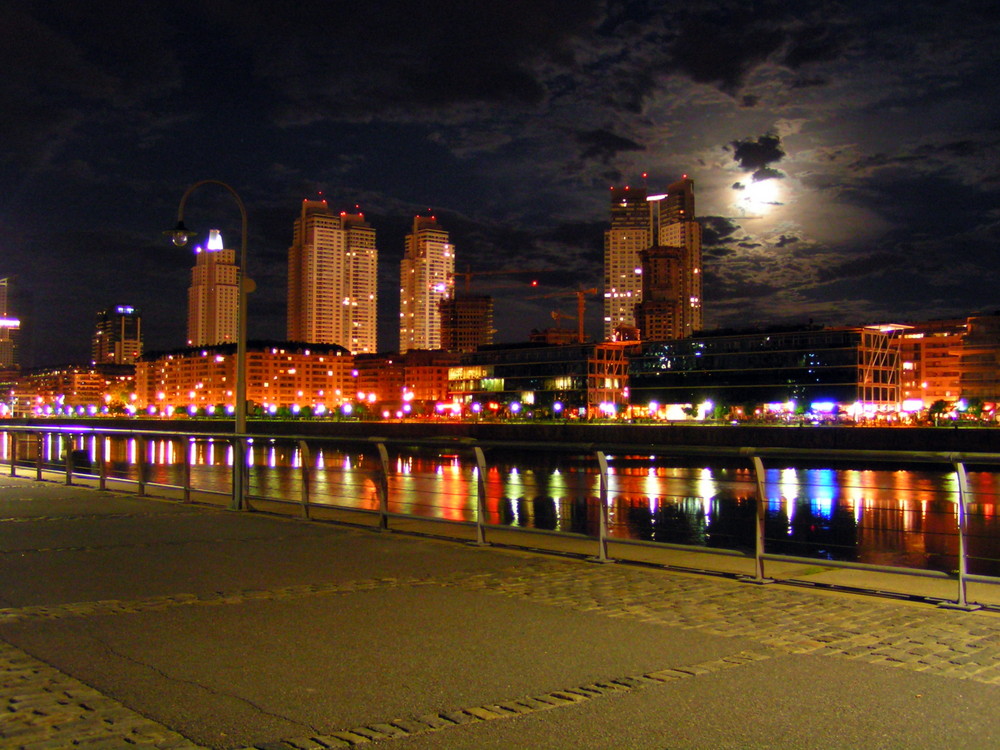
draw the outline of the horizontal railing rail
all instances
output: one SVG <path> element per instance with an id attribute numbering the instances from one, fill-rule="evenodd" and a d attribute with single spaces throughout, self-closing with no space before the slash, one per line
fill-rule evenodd
<path id="1" fill-rule="evenodd" d="M 753 572 L 743 578 L 758 583 L 768 582 L 765 563 L 793 563 L 955 580 L 957 588 L 951 606 L 973 608 L 968 596 L 968 582 L 1000 584 L 1000 577 L 969 573 L 968 524 L 970 497 L 968 467 L 1000 473 L 1000 453 L 952 453 L 936 451 L 828 450 L 798 448 L 659 445 L 655 443 L 557 443 L 526 440 L 477 440 L 466 438 L 405 438 L 246 434 L 42 425 L 0 425 L 0 438 L 11 476 L 26 468 L 39 480 L 47 473 L 59 474 L 68 485 L 83 474 L 96 479 L 98 489 L 107 489 L 110 483 L 129 483 L 141 497 L 157 486 L 179 489 L 184 502 L 196 495 L 227 495 L 230 509 L 245 510 L 262 504 L 296 506 L 303 517 L 312 519 L 321 509 L 373 516 L 378 529 L 389 530 L 396 519 L 416 519 L 475 528 L 474 544 L 485 545 L 511 525 L 490 519 L 487 477 L 494 460 L 512 454 L 529 466 L 532 460 L 577 457 L 593 469 L 597 477 L 596 508 L 592 508 L 589 493 L 583 513 L 586 518 L 596 511 L 596 533 L 519 527 L 517 531 L 551 535 L 593 543 L 593 560 L 611 562 L 611 545 L 644 545 L 683 551 L 752 558 Z M 958 571 L 940 571 L 901 565 L 884 565 L 768 551 L 768 523 L 765 461 L 771 468 L 800 465 L 885 467 L 928 466 L 954 472 Z M 713 547 L 615 537 L 611 532 L 610 463 L 619 458 L 724 462 L 745 468 L 753 483 L 752 549 Z M 287 469 L 295 484 L 274 490 L 249 484 L 255 446 L 279 447 L 298 457 Z M 414 470 L 400 466 L 414 457 L 430 461 L 436 473 L 449 461 L 464 460 L 474 480 L 452 500 L 431 482 Z M 197 445 L 223 445 L 226 457 L 245 456 L 247 461 L 217 464 L 228 470 L 228 487 L 199 486 L 191 457 Z M 326 451 L 339 451 L 362 467 L 352 481 L 335 486 L 320 478 L 317 463 Z M 179 478 L 152 472 L 159 463 L 149 459 L 150 446 L 157 441 L 179 444 Z M 113 475 L 106 459 L 108 440 L 135 441 L 126 473 Z M 474 519 L 439 518 L 418 509 L 435 507 L 457 516 L 462 498 L 475 496 Z M 408 483 L 407 498 L 419 498 L 400 511 L 396 497 Z M 103 441 L 90 452 L 85 446 L 87 441 Z M 244 471 L 244 482 L 237 481 L 237 471 Z M 358 499 L 370 495 L 367 507 Z"/>

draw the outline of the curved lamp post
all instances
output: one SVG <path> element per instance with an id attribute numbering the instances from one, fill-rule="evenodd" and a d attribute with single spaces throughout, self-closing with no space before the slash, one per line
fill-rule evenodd
<path id="1" fill-rule="evenodd" d="M 241 214 L 241 249 L 240 253 L 237 332 L 237 350 L 234 416 L 235 420 L 234 429 L 237 437 L 234 443 L 234 493 L 232 505 L 233 510 L 243 510 L 246 506 L 245 500 L 246 478 L 245 438 L 247 427 L 246 368 L 247 352 L 247 294 L 253 290 L 253 284 L 246 275 L 247 249 L 247 213 L 243 202 L 238 193 L 228 184 L 218 180 L 208 179 L 193 183 L 184 193 L 179 203 L 176 228 L 165 232 L 178 247 L 184 246 L 195 233 L 188 230 L 183 221 L 184 210 L 188 197 L 201 186 L 210 184 L 222 187 L 235 199 Z"/>

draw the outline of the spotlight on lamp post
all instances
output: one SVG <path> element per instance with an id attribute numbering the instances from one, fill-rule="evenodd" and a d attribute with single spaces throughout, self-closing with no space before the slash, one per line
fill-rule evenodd
<path id="1" fill-rule="evenodd" d="M 247 215 L 244 203 L 237 192 L 228 184 L 218 180 L 208 179 L 193 183 L 184 193 L 179 203 L 176 227 L 165 232 L 176 246 L 183 247 L 195 233 L 187 229 L 183 221 L 184 208 L 189 197 L 196 189 L 209 184 L 223 188 L 235 199 L 241 215 L 241 244 L 239 268 L 239 282 L 237 328 L 237 349 L 234 422 L 234 472 L 232 510 L 243 510 L 246 506 L 246 447 L 247 415 L 246 383 L 247 341 L 247 296 L 256 286 L 246 275 L 247 259 Z"/>

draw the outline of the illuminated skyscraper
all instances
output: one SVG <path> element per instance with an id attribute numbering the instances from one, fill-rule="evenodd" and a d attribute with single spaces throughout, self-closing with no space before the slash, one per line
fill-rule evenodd
<path id="1" fill-rule="evenodd" d="M 651 202 L 659 198 L 659 210 L 652 213 L 657 219 L 658 245 L 680 249 L 680 268 L 678 285 L 672 285 L 669 292 L 676 301 L 679 318 L 675 322 L 672 338 L 689 337 L 703 328 L 702 276 L 702 229 L 695 217 L 693 181 L 685 176 L 682 180 L 671 184 L 663 196 L 650 197 Z M 651 338 L 643 332 L 643 338 Z"/>
<path id="2" fill-rule="evenodd" d="M 703 327 L 701 248 L 701 228 L 694 215 L 693 181 L 686 177 L 670 186 L 665 194 L 648 195 L 645 189 L 612 189 L 611 227 L 605 234 L 605 285 L 604 334 L 607 341 L 615 338 L 617 329 L 639 327 L 643 339 L 688 337 Z M 644 280 L 643 260 L 655 274 L 655 279 Z M 639 306 L 651 292 L 654 297 L 640 314 Z"/>
<path id="3" fill-rule="evenodd" d="M 414 349 L 438 349 L 442 347 L 440 303 L 453 295 L 454 248 L 450 241 L 448 232 L 441 229 L 434 217 L 424 217 L 416 216 L 414 220 L 412 232 L 406 236 L 404 256 L 401 263 L 400 304 L 400 340 L 399 349 L 401 353 Z"/>
<path id="4" fill-rule="evenodd" d="M 291 341 L 340 345 L 354 354 L 377 352 L 377 253 L 375 229 L 366 222 L 363 214 L 333 213 L 325 201 L 303 200 L 300 217 L 294 223 L 293 242 L 289 252 L 287 337 Z"/>
<path id="5" fill-rule="evenodd" d="M 188 292 L 188 346 L 201 346 L 236 342 L 238 329 L 239 272 L 235 259 L 235 250 L 224 248 L 220 232 L 212 229 L 206 248 L 195 247 L 196 263 L 192 271 L 192 282 Z"/>
<path id="6" fill-rule="evenodd" d="M 13 309 L 12 278 L 1 278 L 0 283 L 0 369 L 12 369 L 20 365 L 18 346 L 21 322 Z"/>
<path id="7" fill-rule="evenodd" d="M 141 311 L 129 306 L 119 306 L 98 311 L 95 331 L 92 341 L 92 365 L 108 364 L 133 364 L 142 353 L 143 348 Z"/>
<path id="8" fill-rule="evenodd" d="M 615 329 L 636 327 L 635 306 L 641 299 L 642 281 L 639 255 L 653 244 L 650 206 L 645 188 L 624 187 L 611 189 L 611 227 L 605 234 L 604 261 L 604 340 L 612 340 L 616 338 Z"/>

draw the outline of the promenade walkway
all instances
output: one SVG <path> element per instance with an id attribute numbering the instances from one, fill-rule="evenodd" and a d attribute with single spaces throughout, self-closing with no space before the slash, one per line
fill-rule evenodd
<path id="1" fill-rule="evenodd" d="M 929 604 L 777 585 L 758 586 L 720 577 L 576 560 L 214 508 L 2 476 L 0 485 L 0 748 L 244 748 L 313 750 L 332 747 L 443 748 L 984 748 L 1000 747 L 1000 614 L 939 609 Z"/>

